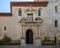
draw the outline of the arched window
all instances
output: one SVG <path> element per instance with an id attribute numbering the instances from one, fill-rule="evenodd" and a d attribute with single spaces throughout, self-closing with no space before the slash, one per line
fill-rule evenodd
<path id="1" fill-rule="evenodd" d="M 41 11 L 39 7 L 38 12 L 38 16 L 41 16 Z"/>
<path id="2" fill-rule="evenodd" d="M 20 9 L 18 12 L 19 17 L 20 16 L 22 16 L 22 11 Z"/>
<path id="3" fill-rule="evenodd" d="M 58 27 L 58 22 L 59 21 L 55 20 L 55 27 Z"/>

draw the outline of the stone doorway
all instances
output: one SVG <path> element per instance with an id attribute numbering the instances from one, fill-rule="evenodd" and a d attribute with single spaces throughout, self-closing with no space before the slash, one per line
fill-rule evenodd
<path id="1" fill-rule="evenodd" d="M 26 32 L 26 44 L 33 44 L 33 33 L 31 29 L 28 29 Z"/>

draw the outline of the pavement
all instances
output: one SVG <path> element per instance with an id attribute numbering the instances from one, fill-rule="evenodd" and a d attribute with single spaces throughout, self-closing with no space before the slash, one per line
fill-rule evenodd
<path id="1" fill-rule="evenodd" d="M 60 45 L 48 46 L 40 46 L 28 45 L 23 46 L 17 45 L 0 45 L 0 48 L 60 48 Z"/>

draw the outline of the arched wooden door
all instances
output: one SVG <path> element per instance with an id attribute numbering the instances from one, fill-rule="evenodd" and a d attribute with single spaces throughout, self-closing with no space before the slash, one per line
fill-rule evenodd
<path id="1" fill-rule="evenodd" d="M 33 44 L 33 33 L 31 29 L 28 29 L 26 32 L 26 44 Z"/>

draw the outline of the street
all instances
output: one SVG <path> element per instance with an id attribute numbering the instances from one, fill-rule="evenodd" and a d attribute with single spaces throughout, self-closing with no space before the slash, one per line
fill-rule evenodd
<path id="1" fill-rule="evenodd" d="M 38 46 L 30 45 L 26 46 L 14 45 L 0 45 L 0 48 L 60 48 L 60 45 L 55 45 L 57 46 L 53 45 L 55 46 Z"/>

